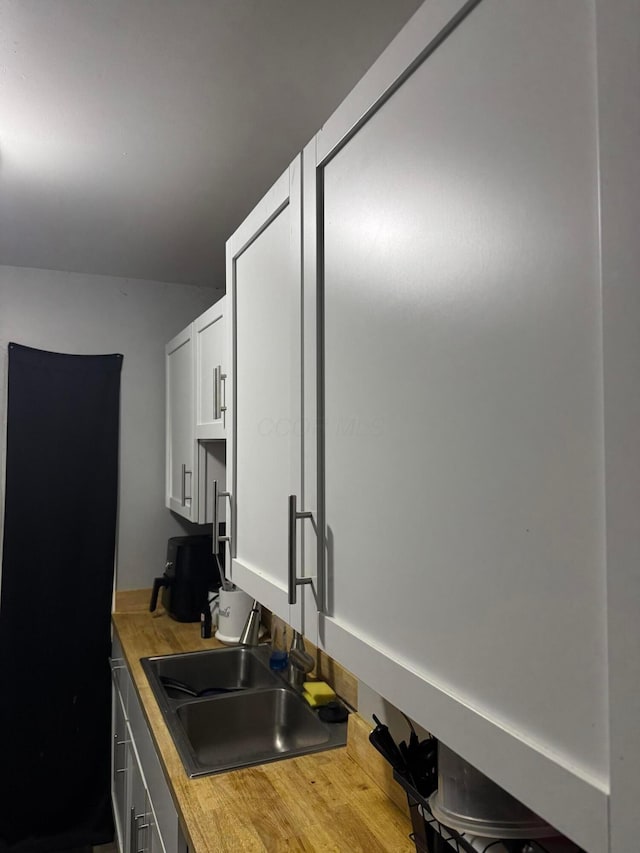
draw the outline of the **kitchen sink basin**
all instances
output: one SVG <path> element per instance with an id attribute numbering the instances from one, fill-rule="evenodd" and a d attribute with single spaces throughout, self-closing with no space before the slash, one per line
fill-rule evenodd
<path id="1" fill-rule="evenodd" d="M 200 767 L 222 769 L 238 766 L 238 759 L 245 766 L 267 762 L 279 757 L 300 754 L 327 744 L 329 737 L 328 728 L 296 693 L 284 687 L 227 696 L 217 701 L 205 699 L 181 706 L 176 712 L 194 757 Z"/>
<path id="2" fill-rule="evenodd" d="M 143 667 L 188 775 L 194 777 L 260 764 L 345 745 L 347 723 L 325 723 L 298 693 L 268 667 L 269 647 L 236 647 L 192 653 L 141 659 Z M 167 685 L 167 679 L 188 685 L 195 693 L 212 688 L 223 689 L 230 692 L 190 696 Z"/>
<path id="3" fill-rule="evenodd" d="M 148 676 L 152 674 L 159 686 L 170 698 L 182 698 L 178 691 L 162 683 L 163 679 L 170 679 L 192 687 L 197 692 L 211 688 L 238 690 L 275 686 L 280 682 L 276 676 L 252 649 L 245 647 L 229 648 L 144 659 L 143 664 Z"/>

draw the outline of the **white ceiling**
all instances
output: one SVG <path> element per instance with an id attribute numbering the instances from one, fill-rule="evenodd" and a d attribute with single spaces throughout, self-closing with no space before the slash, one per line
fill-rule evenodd
<path id="1" fill-rule="evenodd" d="M 83 0 L 0 0 L 0 264 L 35 267 L 222 287 L 224 282 L 224 241 L 317 130 L 417 8 L 419 0 Z"/>

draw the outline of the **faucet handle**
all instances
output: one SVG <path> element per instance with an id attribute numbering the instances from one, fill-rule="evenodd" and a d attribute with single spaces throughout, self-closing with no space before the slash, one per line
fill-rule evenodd
<path id="1" fill-rule="evenodd" d="M 306 675 L 314 669 L 315 663 L 314 659 L 308 652 L 297 649 L 292 649 L 289 654 L 289 661 L 294 668 Z"/>

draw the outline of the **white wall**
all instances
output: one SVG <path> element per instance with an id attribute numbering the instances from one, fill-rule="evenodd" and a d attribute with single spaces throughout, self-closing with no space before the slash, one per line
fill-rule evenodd
<path id="1" fill-rule="evenodd" d="M 79 354 L 122 353 L 120 464 L 117 585 L 121 589 L 145 588 L 163 571 L 168 537 L 198 530 L 174 517 L 164 506 L 164 344 L 220 296 L 223 292 L 193 286 L 59 272 L 46 270 L 0 266 L 0 437 L 2 448 L 2 469 L 0 500 L 4 520 L 7 376 L 7 346 L 10 341 L 40 349 Z"/>

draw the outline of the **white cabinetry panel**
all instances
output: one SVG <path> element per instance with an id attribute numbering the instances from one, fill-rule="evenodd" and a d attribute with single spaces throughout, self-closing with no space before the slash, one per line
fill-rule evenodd
<path id="1" fill-rule="evenodd" d="M 225 383 L 227 350 L 225 309 L 227 297 L 223 297 L 193 322 L 195 353 L 196 384 L 195 389 L 195 435 L 197 439 L 225 439 Z"/>
<path id="2" fill-rule="evenodd" d="M 300 624 L 300 603 L 290 610 L 287 585 L 288 547 L 288 495 L 300 494 L 301 414 L 301 264 L 300 161 L 298 157 L 227 244 L 227 287 L 231 297 L 233 414 L 228 460 L 232 498 L 232 580 L 294 626 Z"/>
<path id="3" fill-rule="evenodd" d="M 633 96 L 638 19 L 629 0 L 513 0 L 428 0 L 230 240 L 227 251 L 230 336 L 227 425 L 233 580 L 313 639 L 315 632 L 328 652 L 590 853 L 625 853 L 635 845 L 638 668 L 629 663 L 637 636 L 637 446 L 636 365 L 638 314 L 637 174 L 634 144 L 640 119 Z M 309 581 L 295 608 L 288 608 L 287 497 L 292 493 L 312 519 L 298 522 L 297 575 Z M 300 162 L 305 173 L 300 204 Z"/>
<path id="4" fill-rule="evenodd" d="M 197 470 L 196 443 L 194 427 L 194 398 L 195 374 L 193 332 L 192 323 L 165 346 L 166 374 L 166 506 L 188 520 L 197 521 Z"/>
<path id="5" fill-rule="evenodd" d="M 640 242 L 637 235 L 640 218 L 640 171 L 638 167 L 638 141 L 640 137 L 640 104 L 638 100 L 638 46 L 640 42 L 640 17 L 635 0 L 597 0 L 600 143 L 604 374 L 605 404 L 608 612 L 611 795 L 610 800 L 610 853 L 625 853 L 638 848 L 638 801 L 640 797 L 640 780 L 636 770 L 640 762 L 640 598 L 640 525 L 637 520 L 640 503 L 640 397 L 638 389 L 640 359 Z"/>
<path id="6" fill-rule="evenodd" d="M 282 305 L 286 306 L 291 288 L 295 283 L 289 263 L 290 209 L 288 205 L 236 262 L 236 319 L 238 331 L 236 373 L 236 481 L 238 513 L 236 528 L 238 558 L 248 565 L 258 566 L 274 583 L 285 584 L 287 509 L 286 500 L 278 501 L 276 496 L 286 496 L 291 489 L 291 345 L 288 311 L 281 314 Z"/>
<path id="7" fill-rule="evenodd" d="M 218 479 L 220 491 L 224 490 L 224 441 L 226 434 L 226 402 L 225 385 L 227 349 L 225 307 L 227 300 L 223 297 L 168 343 L 165 349 L 166 373 L 166 507 L 195 523 L 210 523 L 212 519 L 212 481 Z M 224 522 L 227 509 L 220 501 L 219 520 Z"/>
<path id="8" fill-rule="evenodd" d="M 322 502 L 326 529 L 326 600 L 320 631 L 327 649 L 379 690 L 399 702 L 447 743 L 590 850 L 605 850 L 608 767 L 602 364 L 594 8 L 581 2 L 512 3 L 484 0 L 414 68 L 412 64 L 434 36 L 426 3 L 402 38 L 408 75 L 395 89 L 399 52 L 391 48 L 318 136 L 316 166 L 305 169 L 305 188 L 319 181 L 319 304 L 323 319 L 321 400 L 324 431 Z M 379 108 L 362 117 L 358 105 L 376 103 L 366 88 L 377 87 Z M 386 65 L 396 75 L 384 81 Z"/>

